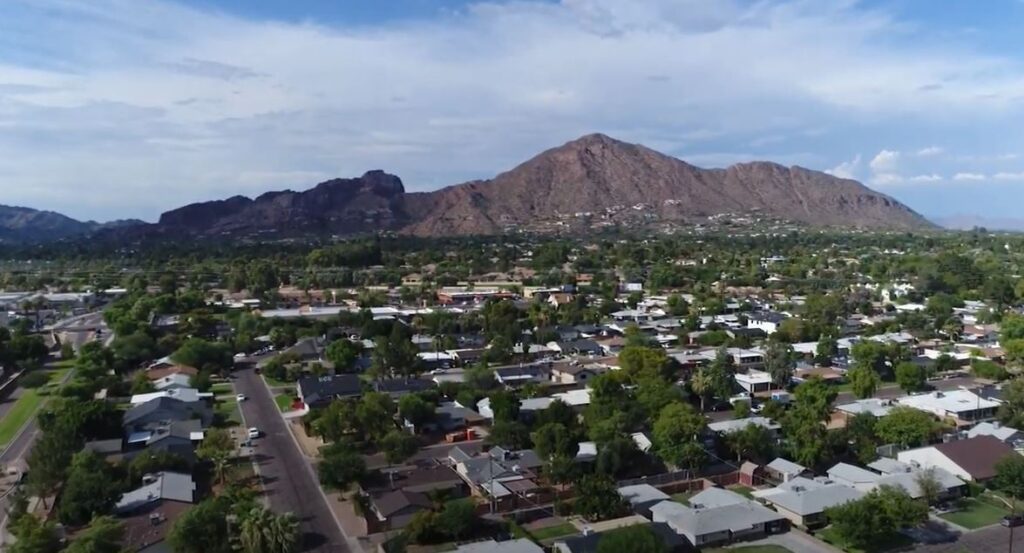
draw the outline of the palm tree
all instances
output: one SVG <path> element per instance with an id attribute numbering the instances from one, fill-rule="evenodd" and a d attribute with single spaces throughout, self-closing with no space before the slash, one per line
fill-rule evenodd
<path id="1" fill-rule="evenodd" d="M 290 513 L 278 515 L 263 507 L 254 507 L 241 522 L 240 541 L 243 550 L 247 553 L 294 553 L 297 548 L 299 535 L 297 519 Z"/>
<path id="2" fill-rule="evenodd" d="M 701 411 L 705 411 L 705 402 L 706 398 L 711 391 L 713 384 L 712 380 L 703 367 L 700 367 L 692 377 L 690 382 L 692 390 L 699 396 L 701 404 Z"/>

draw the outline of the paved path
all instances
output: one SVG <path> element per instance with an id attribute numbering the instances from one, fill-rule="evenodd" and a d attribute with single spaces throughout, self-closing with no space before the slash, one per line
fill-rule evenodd
<path id="1" fill-rule="evenodd" d="M 235 387 L 238 392 L 247 396 L 248 400 L 240 404 L 247 424 L 259 428 L 264 434 L 256 442 L 256 460 L 267 497 L 273 510 L 280 512 L 292 512 L 299 518 L 303 539 L 303 551 L 326 553 L 359 551 L 342 532 L 328 505 L 313 471 L 291 435 L 270 393 L 259 376 L 250 369 L 236 371 Z"/>

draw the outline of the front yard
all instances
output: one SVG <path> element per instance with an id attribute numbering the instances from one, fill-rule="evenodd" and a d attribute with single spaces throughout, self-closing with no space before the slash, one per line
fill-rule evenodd
<path id="1" fill-rule="evenodd" d="M 987 501 L 977 498 L 967 498 L 960 501 L 958 511 L 938 515 L 943 519 L 968 529 L 975 529 L 998 524 L 1003 517 L 1009 514 L 1009 510 L 994 503 L 995 500 Z"/>
<path id="2" fill-rule="evenodd" d="M 911 538 L 899 533 L 895 533 L 888 536 L 871 545 L 869 549 L 862 549 L 850 546 L 830 527 L 817 533 L 816 537 L 848 553 L 879 553 L 907 548 L 915 543 Z"/>
<path id="3" fill-rule="evenodd" d="M 781 546 L 768 544 L 767 545 L 742 546 L 738 547 L 703 550 L 704 553 L 792 553 L 791 550 Z"/>

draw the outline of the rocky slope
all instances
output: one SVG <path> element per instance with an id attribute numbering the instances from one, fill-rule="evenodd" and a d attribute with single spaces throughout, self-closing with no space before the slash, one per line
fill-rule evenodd
<path id="1" fill-rule="evenodd" d="M 108 223 L 99 223 L 92 221 L 80 221 L 56 212 L 35 210 L 30 208 L 0 205 L 0 242 L 11 242 L 28 243 L 45 242 L 88 234 L 103 229 L 139 225 L 141 221 L 132 220 L 116 221 Z"/>
<path id="2" fill-rule="evenodd" d="M 596 218 L 624 210 L 641 211 L 660 220 L 679 221 L 722 213 L 755 212 L 814 225 L 868 228 L 919 228 L 931 226 L 925 219 L 906 206 L 855 181 L 833 177 L 821 172 L 764 162 L 738 164 L 724 169 L 702 169 L 642 146 L 624 143 L 595 133 L 542 153 L 517 167 L 490 180 L 470 182 L 429 193 L 409 195 L 409 211 L 415 220 L 406 230 L 419 235 L 485 234 L 543 219 L 577 217 L 586 213 Z"/>

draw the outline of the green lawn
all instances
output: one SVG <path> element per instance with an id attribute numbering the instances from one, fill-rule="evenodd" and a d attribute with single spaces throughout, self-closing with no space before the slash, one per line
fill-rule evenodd
<path id="1" fill-rule="evenodd" d="M 289 391 L 288 393 L 282 393 L 275 396 L 275 401 L 280 411 L 284 412 L 289 410 L 294 398 L 294 394 Z"/>
<path id="2" fill-rule="evenodd" d="M 241 424 L 241 419 L 237 403 L 234 397 L 218 399 L 215 406 L 215 412 L 223 426 L 233 426 Z"/>
<path id="3" fill-rule="evenodd" d="M 829 527 L 817 534 L 816 537 L 832 545 L 849 553 L 878 553 L 905 548 L 913 544 L 913 540 L 902 534 L 896 533 L 885 537 L 872 544 L 868 550 L 852 547 L 846 544 L 836 533 L 833 528 Z"/>
<path id="4" fill-rule="evenodd" d="M 1000 507 L 988 501 L 982 501 L 975 498 L 969 498 L 961 501 L 959 511 L 938 515 L 942 518 L 967 529 L 976 529 L 996 524 L 1010 512 L 1004 507 Z"/>
<path id="5" fill-rule="evenodd" d="M 580 532 L 576 527 L 569 523 L 563 523 L 556 525 L 542 528 L 530 531 L 530 534 L 538 541 L 548 540 L 577 534 Z"/>
<path id="6" fill-rule="evenodd" d="M 210 391 L 216 395 L 230 394 L 234 391 L 230 383 L 218 383 L 211 386 Z"/>
<path id="7" fill-rule="evenodd" d="M 680 503 L 684 505 L 688 505 L 689 498 L 693 496 L 695 492 L 684 492 L 680 493 L 677 493 L 670 496 L 673 501 Z"/>
<path id="8" fill-rule="evenodd" d="M 726 488 L 731 491 L 735 492 L 744 496 L 750 499 L 754 499 L 752 492 L 755 491 L 751 488 L 743 485 L 733 485 Z"/>
<path id="9" fill-rule="evenodd" d="M 704 550 L 704 553 L 792 553 L 791 550 L 781 546 L 775 545 L 762 545 L 758 546 L 747 546 L 725 549 L 727 548 Z"/>
<path id="10" fill-rule="evenodd" d="M 8 444 L 37 411 L 41 406 L 45 399 L 36 389 L 24 389 L 23 393 L 15 402 L 7 413 L 0 422 L 0 447 Z"/>
<path id="11" fill-rule="evenodd" d="M 290 381 L 283 381 L 273 378 L 268 375 L 264 374 L 263 377 L 269 387 L 276 388 L 294 386 L 296 382 Z"/>

